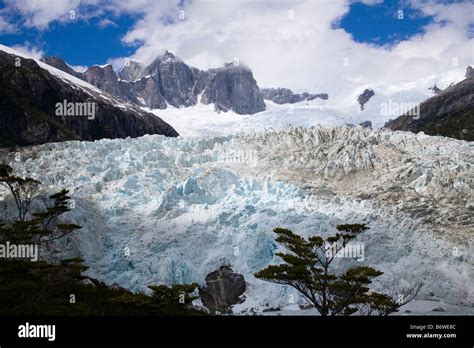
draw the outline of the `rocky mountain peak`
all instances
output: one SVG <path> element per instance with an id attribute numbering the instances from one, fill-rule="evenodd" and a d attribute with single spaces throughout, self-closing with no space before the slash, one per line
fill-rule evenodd
<path id="1" fill-rule="evenodd" d="M 358 101 L 360 105 L 362 111 L 363 109 L 364 111 L 364 107 L 367 102 L 375 95 L 374 91 L 371 89 L 365 89 L 363 93 L 360 96 L 359 94 Z"/>
<path id="2" fill-rule="evenodd" d="M 184 64 L 182 60 L 171 52 L 167 50 L 165 50 L 163 54 L 159 55 L 154 59 L 152 63 L 151 63 L 146 67 L 146 71 L 151 72 L 157 69 L 156 68 L 165 64 L 181 63 Z"/>
<path id="3" fill-rule="evenodd" d="M 104 91 L 120 98 L 125 101 L 155 109 L 166 109 L 168 104 L 175 107 L 190 106 L 195 105 L 198 101 L 198 96 L 201 95 L 200 101 L 205 104 L 214 103 L 216 110 L 226 112 L 231 110 L 239 114 L 252 114 L 266 109 L 262 94 L 253 76 L 251 69 L 237 61 L 228 62 L 221 67 L 205 71 L 189 66 L 173 53 L 167 50 L 147 66 L 133 60 L 127 60 L 118 73 L 115 72 L 111 65 L 95 65 L 76 76 Z M 64 71 L 69 67 L 63 61 L 54 61 L 55 66 Z M 309 100 L 310 94 L 305 94 L 302 98 Z M 328 96 L 321 95 L 323 99 Z"/>
<path id="4" fill-rule="evenodd" d="M 440 94 L 438 93 L 442 92 L 442 88 L 441 90 L 438 86 L 437 88 L 437 84 L 434 84 L 433 86 L 428 89 L 432 91 L 433 91 L 434 94 Z"/>
<path id="5" fill-rule="evenodd" d="M 134 81 L 139 79 L 144 76 L 143 75 L 145 69 L 144 65 L 134 60 L 127 60 L 124 65 L 120 70 L 118 73 L 120 79 L 127 81 Z"/>
<path id="6" fill-rule="evenodd" d="M 201 73 L 197 82 L 194 88 L 194 93 L 196 96 L 202 93 L 200 101 L 205 104 L 213 103 L 217 112 L 221 111 L 226 112 L 231 110 L 238 114 L 253 114 L 265 110 L 265 105 L 262 94 L 254 78 L 251 70 L 240 64 L 237 66 L 228 64 L 223 67 L 215 69 L 210 69 Z"/>
<path id="7" fill-rule="evenodd" d="M 466 74 L 465 75 L 466 79 L 474 79 L 474 68 L 473 70 L 472 66 L 468 66 L 466 70 Z"/>
<path id="8" fill-rule="evenodd" d="M 163 55 L 162 54 L 162 59 L 173 59 L 177 58 L 174 54 L 167 50 L 166 49 Z"/>
<path id="9" fill-rule="evenodd" d="M 178 136 L 177 132 L 169 125 L 153 114 L 147 113 L 140 109 L 129 104 L 126 108 L 121 107 L 122 103 L 111 95 L 106 95 L 92 86 L 69 75 L 52 68 L 45 64 L 40 65 L 33 59 L 22 59 L 21 68 L 14 65 L 16 54 L 8 54 L 0 49 L 0 70 L 2 74 L 0 81 L 0 99 L 2 103 L 0 110 L 0 146 L 21 146 L 41 144 L 51 142 L 69 140 L 96 140 L 104 138 L 115 138 L 138 137 L 147 134 L 161 134 L 169 136 Z M 97 74 L 105 75 L 111 71 L 111 66 L 103 68 L 97 66 L 89 68 L 85 74 L 92 78 Z M 72 111 L 58 111 L 58 103 L 63 103 L 77 107 Z M 83 112 L 87 106 L 87 115 Z M 82 109 L 77 109 L 78 104 Z"/>
<path id="10" fill-rule="evenodd" d="M 281 104 L 292 104 L 297 103 L 303 101 L 310 101 L 318 98 L 323 100 L 327 100 L 329 98 L 328 94 L 324 93 L 316 94 L 312 94 L 305 92 L 298 94 L 287 88 L 262 88 L 261 91 L 263 93 L 264 99 L 273 101 L 274 103 Z"/>
<path id="11" fill-rule="evenodd" d="M 39 60 L 49 65 L 67 73 L 73 76 L 80 78 L 81 74 L 81 73 L 77 72 L 73 69 L 60 58 L 55 56 L 45 56 Z"/>

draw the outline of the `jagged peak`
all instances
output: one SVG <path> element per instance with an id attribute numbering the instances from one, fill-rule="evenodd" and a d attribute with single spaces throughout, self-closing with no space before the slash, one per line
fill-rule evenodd
<path id="1" fill-rule="evenodd" d="M 167 50 L 166 49 L 162 56 L 164 57 L 168 57 L 175 58 L 176 56 L 171 52 Z"/>
<path id="2" fill-rule="evenodd" d="M 177 56 L 171 52 L 167 50 L 166 49 L 163 53 L 159 54 L 152 64 L 158 61 L 158 62 L 162 63 L 175 62 L 182 62 L 182 60 Z"/>
<path id="3" fill-rule="evenodd" d="M 474 70 L 471 65 L 467 66 L 465 75 L 466 79 L 473 79 L 474 77 Z"/>
<path id="4" fill-rule="evenodd" d="M 40 61 L 45 62 L 46 62 L 50 60 L 60 61 L 64 63 L 66 62 L 61 58 L 58 56 L 50 55 L 52 56 L 44 56 L 40 58 Z"/>
<path id="5" fill-rule="evenodd" d="M 230 62 L 224 64 L 224 67 L 233 67 L 237 68 L 250 69 L 247 65 L 243 63 L 238 60 L 234 60 Z"/>
<path id="6" fill-rule="evenodd" d="M 140 66 L 145 66 L 140 62 L 133 59 L 127 58 L 126 58 L 123 65 L 120 70 L 122 70 L 126 67 L 133 66 L 131 65 Z"/>

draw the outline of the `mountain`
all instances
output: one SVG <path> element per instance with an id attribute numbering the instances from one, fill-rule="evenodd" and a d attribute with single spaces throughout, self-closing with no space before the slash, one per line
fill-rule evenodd
<path id="1" fill-rule="evenodd" d="M 156 58 L 150 65 L 145 68 L 144 74 L 151 77 L 154 82 L 155 80 L 161 94 L 166 102 L 175 107 L 188 106 L 196 104 L 196 101 L 193 94 L 193 88 L 200 73 L 198 69 L 192 68 L 184 63 L 183 61 L 168 51 L 166 51 L 163 55 Z"/>
<path id="2" fill-rule="evenodd" d="M 265 110 L 265 105 L 262 94 L 256 82 L 250 69 L 242 65 L 238 66 L 229 63 L 220 68 L 203 71 L 188 65 L 169 51 L 165 51 L 163 55 L 158 56 L 152 63 L 146 66 L 132 60 L 126 62 L 118 74 L 113 69 L 110 65 L 100 66 L 94 65 L 81 74 L 76 72 L 76 76 L 104 91 L 129 102 L 154 109 L 166 109 L 168 104 L 177 108 L 192 106 L 200 102 L 206 104 L 213 103 L 216 111 L 233 111 L 238 114 L 253 114 Z M 69 72 L 71 68 L 64 62 L 54 57 L 48 57 L 44 59 L 52 62 L 56 68 Z"/>
<path id="3" fill-rule="evenodd" d="M 140 63 L 133 60 L 128 60 L 121 69 L 118 74 L 121 80 L 129 81 L 133 81 L 139 79 L 145 75 L 143 75 L 145 68 L 145 66 L 144 66 Z"/>
<path id="4" fill-rule="evenodd" d="M 40 59 L 40 61 L 51 66 L 63 71 L 71 75 L 82 79 L 82 74 L 79 72 L 77 72 L 60 58 L 55 56 L 48 56 Z"/>
<path id="5" fill-rule="evenodd" d="M 22 146 L 69 140 L 96 140 L 104 138 L 115 138 L 138 137 L 147 134 L 160 134 L 174 137 L 179 135 L 173 128 L 158 117 L 117 99 L 75 77 L 39 61 L 34 60 L 4 46 L 0 46 L 0 146 Z"/>
<path id="6" fill-rule="evenodd" d="M 386 123 L 385 127 L 395 130 L 404 130 L 414 132 L 418 132 L 422 131 L 430 135 L 441 135 L 469 141 L 474 141 L 474 76 L 472 67 L 468 66 L 466 73 L 466 78 L 462 81 L 441 91 L 436 95 L 422 102 L 419 107 L 419 115 L 413 116 L 413 113 L 406 113 L 393 120 Z"/>
<path id="7" fill-rule="evenodd" d="M 319 98 L 325 100 L 327 100 L 329 96 L 325 93 L 317 94 L 310 94 L 306 92 L 299 94 L 295 94 L 290 89 L 284 88 L 261 88 L 265 100 L 270 100 L 278 104 L 292 104 L 297 103 L 303 101 L 310 101 Z"/>
<path id="8" fill-rule="evenodd" d="M 250 69 L 242 65 L 235 66 L 233 63 L 227 63 L 224 67 L 210 70 L 201 73 L 194 88 L 194 95 L 199 97 L 200 102 L 205 104 L 214 103 L 216 111 L 222 111 L 226 112 L 231 110 L 238 114 L 253 114 L 265 110 L 265 105 L 262 94 L 256 82 Z"/>

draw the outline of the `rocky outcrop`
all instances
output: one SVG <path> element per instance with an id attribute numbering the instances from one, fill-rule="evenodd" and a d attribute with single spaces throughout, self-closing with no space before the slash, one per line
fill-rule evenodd
<path id="1" fill-rule="evenodd" d="M 61 58 L 53 56 L 47 56 L 42 58 L 41 57 L 41 61 L 47 64 L 65 72 L 71 75 L 82 79 L 82 74 L 79 72 L 77 72 L 63 61 Z"/>
<path id="2" fill-rule="evenodd" d="M 242 303 L 241 295 L 245 292 L 246 288 L 244 277 L 238 273 L 234 273 L 232 269 L 228 266 L 222 266 L 220 269 L 211 273 L 206 276 L 206 287 L 200 288 L 199 292 L 203 305 L 213 313 L 217 312 L 224 313 L 228 311 L 231 306 L 238 303 Z"/>
<path id="3" fill-rule="evenodd" d="M 73 71 L 63 61 L 50 60 L 54 66 L 69 73 L 74 72 L 76 76 L 104 91 L 131 103 L 156 109 L 165 109 L 169 105 L 176 107 L 185 107 L 197 104 L 198 100 L 205 104 L 213 103 L 217 112 L 231 110 L 239 114 L 251 114 L 265 110 L 263 96 L 251 72 L 247 67 L 228 64 L 221 68 L 203 71 L 189 66 L 170 52 L 166 51 L 146 67 L 132 60 L 127 62 L 117 75 L 110 65 L 102 66 L 94 65 L 81 74 Z M 308 100 L 317 96 L 304 94 L 304 98 Z"/>
<path id="4" fill-rule="evenodd" d="M 359 127 L 360 126 L 367 128 L 372 128 L 372 122 L 370 121 L 366 121 L 359 123 Z"/>
<path id="5" fill-rule="evenodd" d="M 242 65 L 236 66 L 231 63 L 227 63 L 224 67 L 210 70 L 201 73 L 194 89 L 194 95 L 200 98 L 200 102 L 205 104 L 214 103 L 216 111 L 222 111 L 226 112 L 231 110 L 238 114 L 253 114 L 265 110 L 265 105 L 262 94 L 256 82 L 250 69 Z"/>
<path id="6" fill-rule="evenodd" d="M 308 101 L 313 100 L 319 98 L 325 100 L 327 100 L 329 96 L 325 93 L 317 94 L 310 94 L 306 92 L 299 94 L 293 93 L 290 89 L 284 88 L 263 88 L 261 90 L 265 100 L 270 100 L 278 104 L 292 104 L 297 103 L 303 101 Z"/>
<path id="7" fill-rule="evenodd" d="M 144 74 L 145 68 L 142 64 L 133 60 L 128 60 L 121 69 L 118 74 L 120 79 L 122 80 L 129 81 L 134 81 L 139 79 L 145 76 Z"/>
<path id="8" fill-rule="evenodd" d="M 375 95 L 374 91 L 371 89 L 365 89 L 363 93 L 358 97 L 358 103 L 360 104 L 361 110 L 364 110 L 364 107 L 367 102 Z"/>
<path id="9" fill-rule="evenodd" d="M 175 107 L 195 105 L 195 101 L 192 93 L 194 85 L 197 79 L 197 75 L 196 71 L 187 65 L 167 50 L 163 55 L 158 57 L 146 68 L 144 74 L 152 76 L 156 82 L 163 97 L 169 104 Z"/>
<path id="10" fill-rule="evenodd" d="M 433 91 L 434 94 L 440 94 L 438 93 L 442 92 L 442 91 L 436 84 L 434 85 L 428 89 L 432 91 Z"/>
<path id="11" fill-rule="evenodd" d="M 82 79 L 87 82 L 96 87 L 112 95 L 120 98 L 125 101 L 134 103 L 138 104 L 137 96 L 132 93 L 129 83 L 120 80 L 111 65 L 102 66 L 94 65 L 86 70 L 82 75 Z"/>
<path id="12" fill-rule="evenodd" d="M 474 69 L 470 66 L 468 66 L 466 70 L 465 76 L 467 80 L 472 79 L 474 78 Z"/>
<path id="13" fill-rule="evenodd" d="M 21 66 L 15 66 L 16 55 L 0 52 L 0 146 L 25 146 L 65 140 L 95 140 L 105 138 L 117 138 L 136 137 L 148 134 L 162 134 L 168 136 L 178 136 L 177 132 L 169 125 L 153 114 L 147 113 L 131 105 L 127 105 L 112 96 L 101 92 L 85 83 L 77 84 L 58 77 L 41 67 L 32 59 L 21 58 Z M 75 106 L 88 104 L 95 114 L 86 116 L 82 115 L 72 115 L 58 114 L 58 104 L 65 102 Z"/>
<path id="14" fill-rule="evenodd" d="M 167 109 L 167 104 L 165 98 L 159 88 L 159 83 L 155 77 L 151 76 L 147 76 L 140 79 L 141 80 L 135 81 L 130 83 L 132 94 L 137 96 L 138 103 L 142 104 L 152 109 Z"/>
<path id="15" fill-rule="evenodd" d="M 386 123 L 385 126 L 393 130 L 404 130 L 414 132 L 418 132 L 422 131 L 430 135 L 441 135 L 469 141 L 474 141 L 474 79 L 472 76 L 472 69 L 467 68 L 466 79 L 454 85 L 447 88 L 438 94 L 421 103 L 419 109 L 419 115 L 414 116 L 407 113 L 397 118 Z"/>

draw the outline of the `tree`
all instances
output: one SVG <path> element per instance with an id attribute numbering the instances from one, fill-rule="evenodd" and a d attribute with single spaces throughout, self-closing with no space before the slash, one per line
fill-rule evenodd
<path id="1" fill-rule="evenodd" d="M 339 252 L 343 250 L 351 240 L 369 228 L 364 224 L 345 224 L 336 226 L 338 231 L 335 235 L 325 238 L 314 236 L 306 239 L 285 228 L 275 228 L 274 232 L 278 235 L 276 241 L 286 247 L 291 253 L 276 253 L 285 263 L 278 265 L 271 265 L 255 274 L 255 277 L 271 282 L 290 286 L 294 288 L 310 301 L 322 316 L 349 315 L 356 313 L 364 315 L 387 315 L 398 310 L 400 306 L 412 300 L 418 291 L 412 291 L 409 299 L 405 298 L 402 302 L 395 300 L 393 296 L 372 291 L 369 286 L 373 280 L 384 273 L 373 268 L 365 266 L 353 267 L 338 275 L 330 272 L 330 266 Z"/>
<path id="2" fill-rule="evenodd" d="M 31 178 L 22 178 L 12 174 L 12 169 L 9 165 L 0 164 L 0 184 L 1 184 L 9 189 L 15 201 L 18 212 L 18 217 L 20 221 L 25 221 L 30 207 L 33 200 L 37 198 L 40 190 L 39 188 L 40 182 Z"/>
<path id="3" fill-rule="evenodd" d="M 35 262 L 18 259 L 6 260 L 0 259 L 0 315 L 9 315 L 157 315 L 202 315 L 202 313 L 190 307 L 190 303 L 197 298 L 191 294 L 198 285 L 194 283 L 190 284 L 174 285 L 170 287 L 164 285 L 150 286 L 153 295 L 135 293 L 123 288 L 115 289 L 96 279 L 83 275 L 88 268 L 82 259 L 75 258 L 53 263 L 42 260 Z M 8 222 L 0 221 L 0 242 L 24 244 L 45 243 L 62 238 L 80 228 L 82 226 L 59 221 L 60 216 L 70 210 L 68 190 L 62 190 L 49 196 L 49 206 L 40 211 L 33 211 L 33 201 L 41 196 L 40 182 L 30 178 L 23 178 L 13 175 L 12 167 L 0 163 L 0 184 L 6 187 L 12 195 L 18 212 L 18 218 Z"/>
<path id="4" fill-rule="evenodd" d="M 81 226 L 75 224 L 58 222 L 58 217 L 66 212 L 70 211 L 69 204 L 70 196 L 68 195 L 69 191 L 64 189 L 49 196 L 49 201 L 53 203 L 43 211 L 32 211 L 32 203 L 41 196 L 40 182 L 31 178 L 22 178 L 14 175 L 11 167 L 4 164 L 0 164 L 0 184 L 8 189 L 13 197 L 18 213 L 18 220 L 15 220 L 7 226 L 4 221 L 0 221 L 0 241 L 5 240 L 17 243 L 46 243 L 63 237 L 81 228 Z"/>

